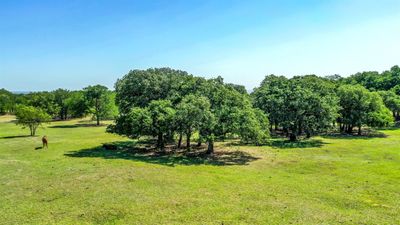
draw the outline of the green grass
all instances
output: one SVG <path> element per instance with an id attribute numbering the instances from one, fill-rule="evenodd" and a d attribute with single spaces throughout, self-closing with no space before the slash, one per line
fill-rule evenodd
<path id="1" fill-rule="evenodd" d="M 132 154 L 122 150 L 105 150 L 100 147 L 103 143 L 128 141 L 122 137 L 105 133 L 105 127 L 88 126 L 86 121 L 55 122 L 38 131 L 38 137 L 25 137 L 29 132 L 9 122 L 10 118 L 0 120 L 0 224 L 400 224 L 400 130 L 382 130 L 386 136 L 365 138 L 349 137 L 318 137 L 306 142 L 293 144 L 280 140 L 274 140 L 271 145 L 262 147 L 242 146 L 228 142 L 216 144 L 217 154 L 212 158 L 191 158 L 180 156 L 154 156 L 143 154 Z M 41 145 L 40 136 L 45 134 L 49 137 L 49 149 L 34 150 Z"/>

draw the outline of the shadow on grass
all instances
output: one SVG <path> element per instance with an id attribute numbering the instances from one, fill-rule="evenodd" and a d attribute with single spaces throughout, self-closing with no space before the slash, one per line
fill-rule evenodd
<path id="1" fill-rule="evenodd" d="M 325 142 L 321 140 L 307 139 L 309 140 L 300 140 L 293 142 L 290 141 L 286 139 L 274 139 L 264 146 L 269 146 L 273 148 L 287 149 L 296 148 L 317 148 L 321 147 L 326 144 L 330 144 Z M 239 141 L 235 141 L 233 142 L 229 142 L 224 144 L 224 146 L 228 147 L 235 146 L 246 146 L 246 144 L 244 144 Z"/>
<path id="2" fill-rule="evenodd" d="M 121 159 L 146 162 L 147 163 L 159 164 L 167 166 L 184 165 L 207 165 L 222 166 L 243 165 L 247 165 L 251 162 L 260 159 L 247 153 L 240 151 L 217 151 L 212 155 L 205 155 L 205 149 L 194 149 L 188 152 L 177 149 L 170 149 L 166 152 L 157 152 L 154 148 L 140 147 L 137 143 L 126 141 L 128 142 L 117 142 L 109 143 L 93 148 L 75 151 L 64 154 L 64 155 L 69 157 L 88 158 Z M 107 150 L 104 146 L 108 145 L 113 145 L 118 146 L 113 150 Z"/>
<path id="3" fill-rule="evenodd" d="M 295 148 L 319 148 L 328 143 L 324 142 L 321 140 L 316 140 L 312 139 L 306 140 L 301 140 L 293 142 L 288 140 L 278 139 L 280 140 L 272 140 L 269 145 L 270 146 L 274 148 L 286 149 Z"/>
<path id="4" fill-rule="evenodd" d="M 0 139 L 9 139 L 20 138 L 33 137 L 29 135 L 17 135 L 15 136 L 8 136 L 0 137 Z"/>
<path id="5" fill-rule="evenodd" d="M 102 124 L 98 126 L 95 124 L 74 124 L 72 125 L 59 125 L 49 126 L 49 128 L 57 128 L 61 129 L 70 128 L 74 128 L 89 127 L 98 127 L 107 126 Z"/>
<path id="6" fill-rule="evenodd" d="M 382 131 L 389 130 L 400 130 L 400 127 L 385 127 L 384 128 L 380 128 L 378 129 Z"/>
<path id="7" fill-rule="evenodd" d="M 361 140 L 363 139 L 380 138 L 384 138 L 388 137 L 387 135 L 381 132 L 377 131 L 375 131 L 371 132 L 365 133 L 361 135 L 351 134 L 334 133 L 323 135 L 320 136 L 327 139 L 347 139 L 351 140 L 353 139 L 357 140 L 357 139 Z"/>

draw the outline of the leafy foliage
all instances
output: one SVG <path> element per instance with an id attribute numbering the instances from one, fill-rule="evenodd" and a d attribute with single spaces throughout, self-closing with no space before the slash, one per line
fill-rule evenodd
<path id="1" fill-rule="evenodd" d="M 4 89 L 0 89 L 0 115 L 3 114 L 14 111 L 13 110 L 13 107 L 14 97 L 12 93 Z"/>
<path id="2" fill-rule="evenodd" d="M 215 138 L 225 138 L 228 134 L 237 135 L 247 142 L 265 143 L 268 133 L 261 127 L 260 120 L 255 119 L 250 97 L 242 86 L 224 84 L 222 77 L 208 80 L 190 75 L 186 72 L 167 68 L 139 70 L 131 71 L 116 83 L 116 101 L 119 107 L 120 114 L 117 119 L 115 126 L 110 126 L 109 131 L 134 137 L 129 130 L 132 123 L 137 118 L 131 118 L 131 112 L 138 107 L 148 111 L 153 121 L 150 129 L 141 128 L 142 132 L 135 129 L 135 133 L 148 133 L 152 136 L 157 136 L 159 148 L 163 147 L 164 140 L 173 141 L 175 134 L 179 134 L 178 146 L 180 146 L 182 135 L 186 134 L 187 147 L 190 148 L 191 137 L 194 132 L 199 134 L 198 145 L 204 139 L 208 144 L 210 154 L 213 150 L 213 142 Z M 249 134 L 245 137 L 245 123 L 251 123 L 252 130 L 247 132 L 256 135 L 251 139 Z M 253 119 L 243 119 L 249 114 Z M 161 110 L 160 104 L 168 111 Z M 173 114 L 172 121 L 168 116 Z M 265 122 L 265 115 L 261 121 Z M 156 121 L 160 121 L 161 125 Z"/>
<path id="3" fill-rule="evenodd" d="M 47 121 L 48 123 L 51 119 L 50 115 L 49 115 L 41 109 L 40 109 L 30 106 L 19 105 L 15 113 L 16 117 L 16 124 L 22 126 L 23 128 L 28 127 L 30 130 L 30 134 L 31 136 L 35 136 L 37 128 Z"/>
<path id="4" fill-rule="evenodd" d="M 338 90 L 338 95 L 340 99 L 340 116 L 338 121 L 341 125 L 341 131 L 345 131 L 348 133 L 352 133 L 354 127 L 359 127 L 359 134 L 361 134 L 361 128 L 363 125 L 374 126 L 383 126 L 387 125 L 392 122 L 393 119 L 391 115 L 390 110 L 386 108 L 384 104 L 382 99 L 378 93 L 369 91 L 365 88 L 359 85 L 342 85 Z"/>
<path id="5" fill-rule="evenodd" d="M 113 99 L 114 99 L 113 94 L 109 91 L 107 87 L 100 85 L 96 85 L 94 86 L 89 86 L 85 88 L 84 89 L 84 96 L 86 101 L 88 105 L 88 112 L 90 112 L 94 117 L 97 123 L 97 125 L 100 125 L 100 121 L 104 119 L 109 119 L 113 118 L 116 114 L 116 110 Z"/>
<path id="6" fill-rule="evenodd" d="M 314 75 L 299 77 L 288 79 L 282 76 L 278 77 L 274 75 L 270 75 L 265 78 L 260 87 L 256 89 L 253 95 L 255 106 L 263 110 L 270 117 L 270 121 L 275 125 L 276 131 L 280 126 L 286 134 L 292 140 L 296 140 L 298 135 L 305 133 L 307 137 L 325 130 L 332 126 L 337 116 L 337 98 L 334 93 L 334 84 L 327 80 L 318 77 Z"/>

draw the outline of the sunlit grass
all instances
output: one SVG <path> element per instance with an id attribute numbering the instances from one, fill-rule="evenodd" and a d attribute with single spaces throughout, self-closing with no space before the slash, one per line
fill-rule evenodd
<path id="1" fill-rule="evenodd" d="M 400 130 L 383 131 L 387 136 L 367 138 L 315 137 L 311 141 L 292 144 L 278 139 L 263 147 L 243 146 L 226 142 L 217 143 L 215 158 L 194 158 L 178 156 L 150 156 L 122 151 L 105 150 L 100 146 L 104 143 L 129 140 L 118 136 L 105 133 L 105 127 L 89 126 L 87 121 L 54 122 L 39 130 L 37 137 L 25 137 L 29 132 L 18 127 L 13 123 L 7 123 L 11 118 L 0 117 L 0 147 L 0 224 L 209 224 L 400 224 Z M 34 150 L 41 145 L 40 136 L 45 134 L 49 137 L 49 149 Z"/>

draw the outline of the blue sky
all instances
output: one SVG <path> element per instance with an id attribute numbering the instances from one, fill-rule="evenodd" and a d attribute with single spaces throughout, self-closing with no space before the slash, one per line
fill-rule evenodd
<path id="1" fill-rule="evenodd" d="M 320 75 L 339 74 L 346 76 L 359 71 L 370 70 L 383 71 L 400 62 L 400 1 L 396 0 L 283 0 L 279 1 L 193 0 L 128 1 L 124 0 L 67 0 L 63 1 L 51 0 L 46 1 L 32 0 L 1 0 L 0 5 L 0 88 L 19 91 L 51 90 L 57 88 L 79 89 L 90 84 L 102 84 L 112 88 L 115 81 L 132 69 L 145 69 L 151 67 L 170 67 L 187 71 L 195 75 L 206 77 L 224 76 L 225 81 L 245 85 L 249 90 L 258 85 L 266 74 L 280 74 L 288 76 L 307 74 L 316 74 Z"/>

